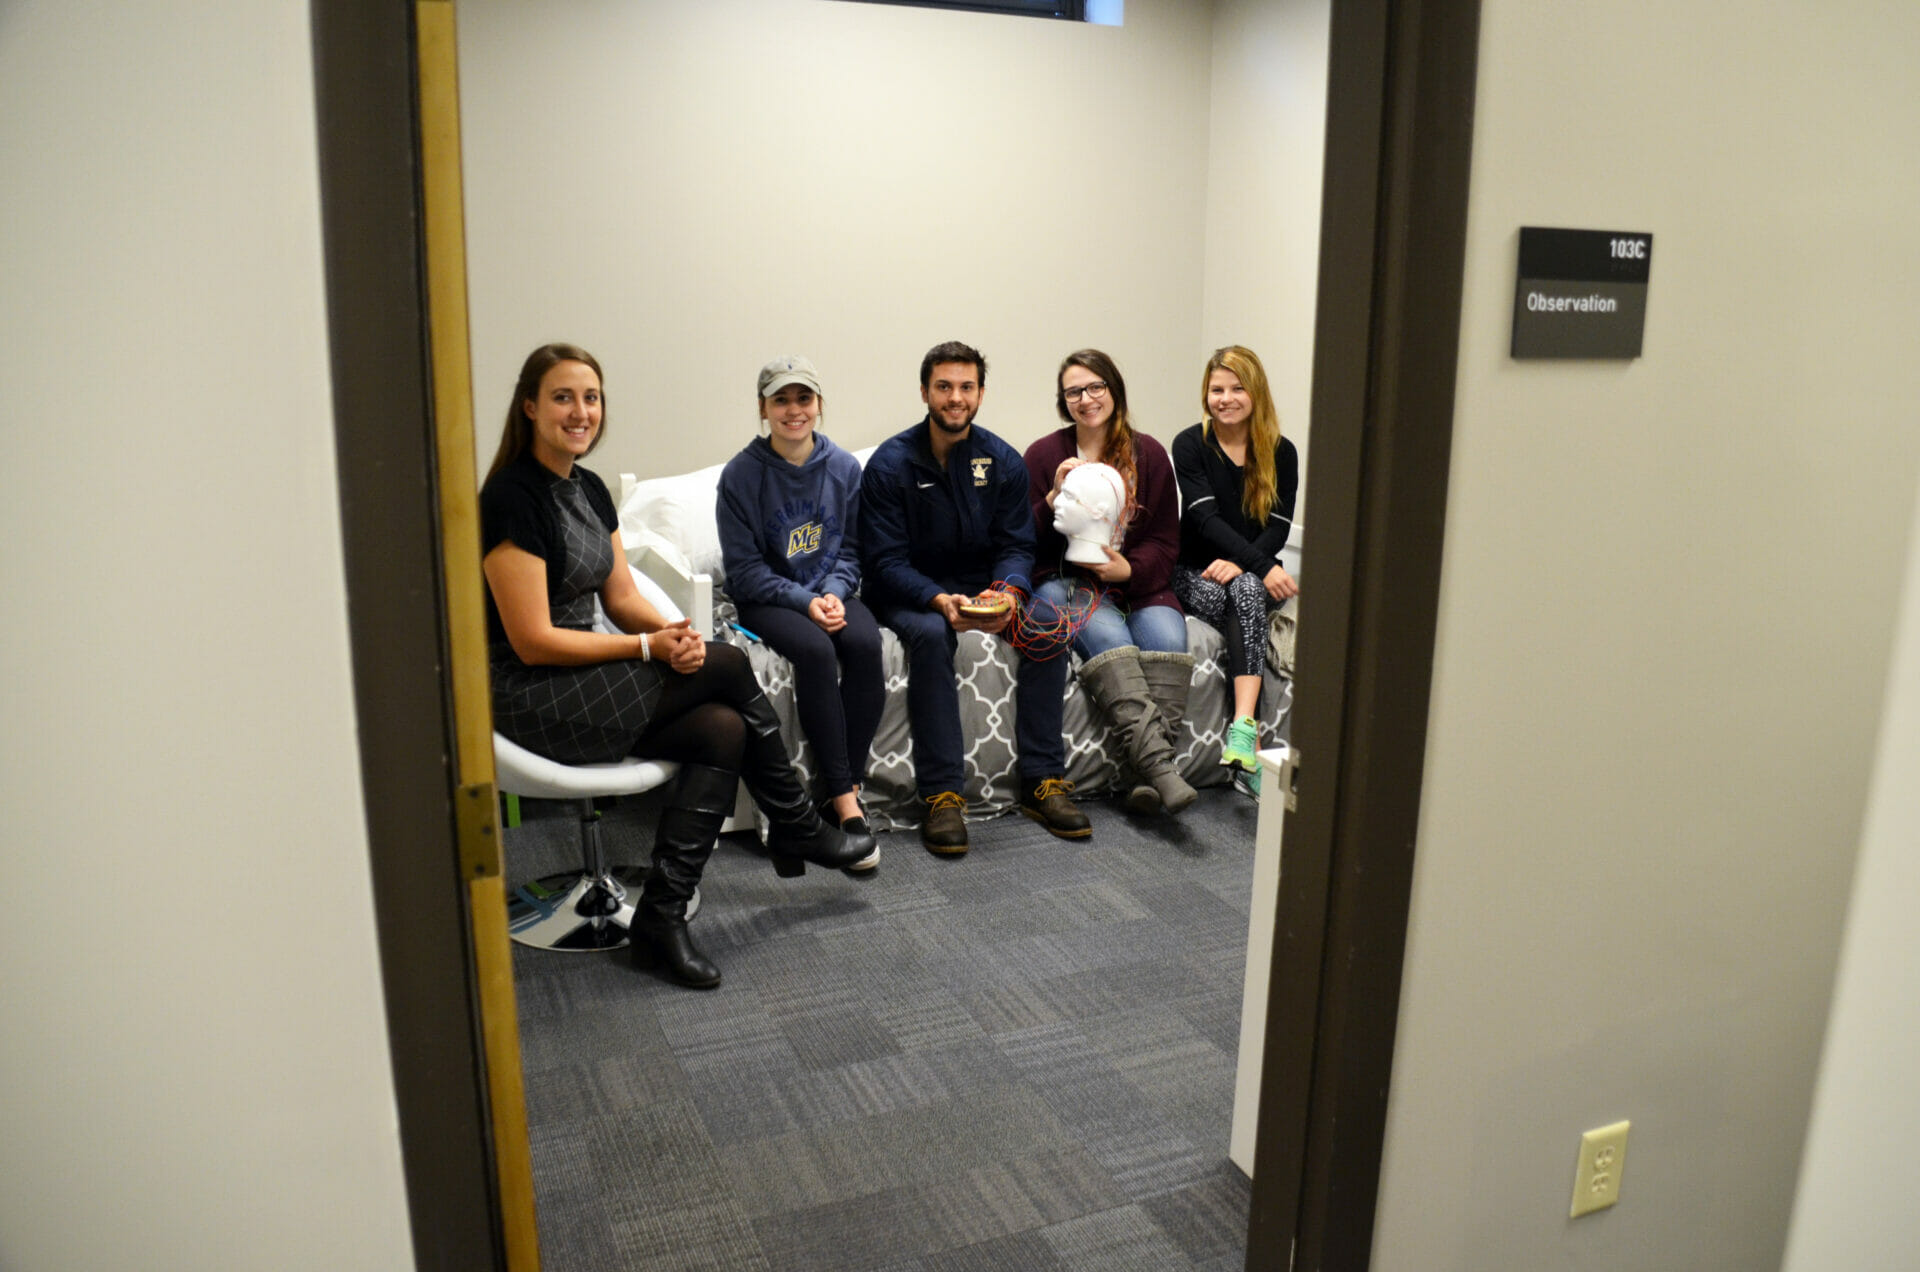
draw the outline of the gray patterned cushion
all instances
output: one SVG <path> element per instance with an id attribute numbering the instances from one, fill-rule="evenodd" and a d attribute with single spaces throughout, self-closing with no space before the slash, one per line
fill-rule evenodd
<path id="1" fill-rule="evenodd" d="M 967 761 L 966 795 L 971 817 L 990 816 L 1010 810 L 1017 801 L 1013 717 L 1015 654 L 1003 641 L 976 632 L 961 634 L 955 660 Z M 923 812 L 915 787 L 906 704 L 906 661 L 896 634 L 881 628 L 888 700 L 873 745 L 862 800 L 874 830 L 886 830 L 918 826 Z M 1186 723 L 1175 746 L 1184 776 L 1195 786 L 1222 784 L 1232 777 L 1218 762 L 1231 712 L 1230 687 L 1223 668 L 1223 641 L 1217 630 L 1189 616 L 1187 622 L 1189 649 L 1195 658 Z M 716 631 L 746 652 L 756 676 L 780 717 L 783 737 L 809 782 L 817 772 L 796 715 L 792 665 L 763 642 L 750 640 L 728 624 L 738 616 L 730 599 L 720 598 L 715 605 Z M 1070 680 L 1063 718 L 1069 777 L 1080 796 L 1111 793 L 1118 776 L 1104 723 L 1092 720 L 1090 701 L 1076 678 Z M 1286 741 L 1291 705 L 1291 681 L 1267 667 L 1262 695 L 1264 746 Z"/>

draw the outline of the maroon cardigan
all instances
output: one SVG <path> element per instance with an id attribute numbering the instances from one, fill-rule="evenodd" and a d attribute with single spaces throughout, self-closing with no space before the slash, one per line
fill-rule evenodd
<path id="1" fill-rule="evenodd" d="M 1137 475 L 1136 516 L 1126 530 L 1120 550 L 1133 569 L 1124 591 L 1124 601 L 1129 611 L 1148 606 L 1165 606 L 1183 612 L 1169 584 L 1179 545 L 1179 506 L 1175 476 L 1166 451 L 1156 439 L 1134 430 Z M 1069 578 L 1098 586 L 1094 576 L 1064 560 L 1066 541 L 1053 527 L 1053 513 L 1046 501 L 1058 464 L 1077 454 L 1074 427 L 1070 425 L 1038 438 L 1024 453 L 1037 538 L 1034 560 L 1034 587 L 1067 569 Z"/>

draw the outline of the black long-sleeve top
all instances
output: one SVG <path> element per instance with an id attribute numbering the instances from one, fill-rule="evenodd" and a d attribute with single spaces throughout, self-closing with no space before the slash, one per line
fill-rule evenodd
<path id="1" fill-rule="evenodd" d="M 1298 455 L 1293 443 L 1283 436 L 1278 440 L 1274 454 L 1276 496 L 1264 525 L 1252 525 L 1243 508 L 1244 470 L 1230 459 L 1200 423 L 1180 432 L 1170 451 L 1183 504 L 1180 527 L 1179 563 L 1200 571 L 1216 559 L 1224 559 L 1261 577 L 1272 568 L 1290 532 L 1298 487 Z"/>

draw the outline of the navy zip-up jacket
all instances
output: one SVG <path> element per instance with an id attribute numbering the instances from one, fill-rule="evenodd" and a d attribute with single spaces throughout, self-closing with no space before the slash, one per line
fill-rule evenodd
<path id="1" fill-rule="evenodd" d="M 999 580 L 1030 589 L 1035 533 L 1028 498 L 1028 475 L 1019 452 L 977 424 L 950 449 L 944 469 L 934 461 L 928 421 L 924 419 L 881 444 L 865 466 L 861 497 L 861 536 L 866 598 L 870 604 L 923 609 L 941 592 L 974 594 Z"/>
<path id="2" fill-rule="evenodd" d="M 738 603 L 778 605 L 804 612 L 815 595 L 852 596 L 859 583 L 857 518 L 861 471 L 858 459 L 816 431 L 813 450 L 804 463 L 794 466 L 773 450 L 767 438 L 757 437 L 725 466 L 717 486 L 716 513 L 728 594 Z"/>

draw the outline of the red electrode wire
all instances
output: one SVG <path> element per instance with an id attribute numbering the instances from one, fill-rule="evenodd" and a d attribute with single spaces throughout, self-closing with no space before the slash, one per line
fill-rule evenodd
<path id="1" fill-rule="evenodd" d="M 1033 661 L 1047 661 L 1066 652 L 1076 637 L 1103 602 L 1103 594 L 1076 586 L 1064 603 L 1045 606 L 1052 613 L 1047 617 L 1035 615 L 1028 590 L 1010 581 L 1002 580 L 992 584 L 992 589 L 1010 594 L 1015 600 L 1013 619 L 1002 634 L 1022 655 Z"/>

